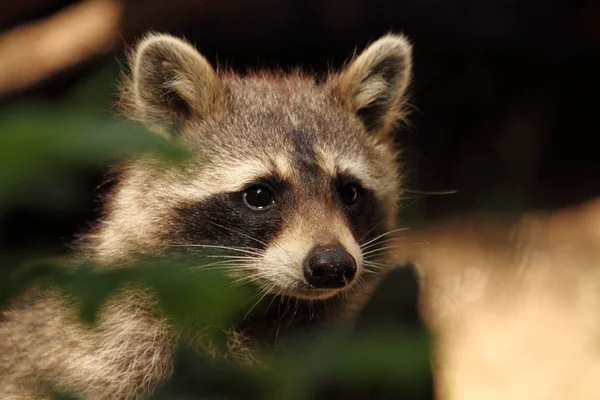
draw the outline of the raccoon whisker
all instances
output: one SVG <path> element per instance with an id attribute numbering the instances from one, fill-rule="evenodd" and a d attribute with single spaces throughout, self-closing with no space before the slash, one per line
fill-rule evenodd
<path id="1" fill-rule="evenodd" d="M 224 258 L 228 260 L 256 260 L 260 259 L 260 257 L 254 256 L 241 256 L 221 255 L 208 255 L 207 258 Z"/>
<path id="2" fill-rule="evenodd" d="M 249 300 L 245 303 L 250 303 L 252 302 L 259 297 L 263 293 L 263 289 L 261 287 L 257 286 L 254 290 L 252 294 L 248 299 Z"/>
<path id="3" fill-rule="evenodd" d="M 287 327 L 289 327 L 291 324 L 298 311 L 300 307 L 300 300 L 296 298 L 295 301 L 294 311 L 291 317 L 286 326 Z"/>
<path id="4" fill-rule="evenodd" d="M 314 303 L 312 300 L 310 303 L 309 301 L 309 320 L 312 320 L 320 317 L 317 311 L 315 310 Z"/>
<path id="5" fill-rule="evenodd" d="M 245 252 L 249 252 L 262 254 L 264 251 L 256 247 L 248 246 L 235 246 L 216 244 L 193 243 L 191 244 L 186 244 L 181 246 L 203 247 L 219 249 L 235 251 Z"/>
<path id="6" fill-rule="evenodd" d="M 366 274 L 369 274 L 379 276 L 381 275 L 381 271 L 380 268 L 373 268 L 367 267 L 362 271 Z M 366 275 L 362 275 L 359 280 L 362 281 L 362 285 L 366 284 L 366 280 L 365 282 L 363 278 Z M 358 284 L 358 279 L 357 282 Z"/>
<path id="7" fill-rule="evenodd" d="M 233 260 L 225 259 L 227 260 L 223 260 L 219 261 L 219 264 L 215 264 L 211 263 L 208 265 L 223 265 L 238 266 L 243 267 L 247 269 L 251 269 L 255 268 L 255 263 L 251 260 Z"/>
<path id="8" fill-rule="evenodd" d="M 229 231 L 243 236 L 255 241 L 264 246 L 268 248 L 269 244 L 245 233 L 237 230 L 235 229 L 230 228 L 209 220 L 207 222 L 214 225 Z M 276 246 L 282 250 L 282 251 L 290 261 L 293 261 L 293 257 L 289 254 L 287 250 L 280 245 L 276 243 L 275 244 Z"/>
<path id="9" fill-rule="evenodd" d="M 244 305 L 246 305 L 253 304 L 253 305 L 244 316 L 242 320 L 246 318 L 250 313 L 255 306 L 260 302 L 260 298 L 264 295 L 264 289 L 257 287 L 253 292 L 252 294 L 247 300 Z"/>
<path id="10" fill-rule="evenodd" d="M 362 279 L 361 280 L 360 282 L 361 288 L 365 288 L 367 285 L 367 284 L 366 280 Z"/>
<path id="11" fill-rule="evenodd" d="M 230 287 L 234 288 L 237 287 L 264 279 L 265 277 L 259 274 L 254 274 L 247 276 L 236 279 L 233 281 Z"/>
<path id="12" fill-rule="evenodd" d="M 255 303 L 248 311 L 244 316 L 242 320 L 245 320 L 246 318 L 259 303 L 263 300 L 265 296 L 269 294 L 271 290 L 272 290 L 278 285 L 274 283 L 275 284 L 273 284 L 267 288 L 261 290 L 264 290 L 264 293 Z"/>
<path id="13" fill-rule="evenodd" d="M 255 251 L 259 249 L 250 248 L 253 250 L 248 250 L 249 248 L 233 247 L 229 246 L 216 245 L 198 244 L 187 244 L 183 245 L 172 245 L 168 247 L 193 247 L 212 248 L 226 250 L 235 251 L 249 254 L 253 254 L 259 256 L 263 256 L 265 252 L 259 251 Z"/>
<path id="14" fill-rule="evenodd" d="M 383 233 L 373 238 L 367 242 L 360 245 L 361 248 L 365 247 L 371 244 L 375 243 L 386 236 L 390 235 L 394 233 L 400 232 L 410 229 L 408 228 L 400 228 L 396 229 L 393 229 Z"/>
<path id="15" fill-rule="evenodd" d="M 224 270 L 234 272 L 241 272 L 252 271 L 254 267 L 243 265 L 219 265 L 217 266 L 213 266 L 208 268 L 204 268 L 200 267 L 199 269 L 205 271 Z"/>
<path id="16" fill-rule="evenodd" d="M 260 271 L 256 271 L 253 266 L 252 268 L 247 268 L 252 270 L 252 274 L 248 276 L 242 277 L 235 279 L 233 283 L 232 282 L 232 287 L 237 287 L 241 285 L 254 282 L 259 281 L 263 279 L 267 280 L 271 280 L 277 277 L 277 274 L 273 273 L 267 273 Z"/>
<path id="17" fill-rule="evenodd" d="M 220 253 L 216 254 L 210 254 L 206 256 L 215 258 L 218 257 L 244 257 L 249 258 L 247 257 L 256 258 L 254 259 L 259 258 L 261 257 L 252 253 L 241 253 L 243 254 L 234 253 L 230 254 L 226 253 Z M 259 253 L 257 254 L 259 254 L 263 255 L 265 254 Z"/>
<path id="18" fill-rule="evenodd" d="M 383 243 L 400 239 L 404 239 L 406 237 L 389 237 L 387 238 L 381 238 L 369 244 L 362 245 L 361 248 L 362 249 L 370 248 L 371 247 L 376 246 Z"/>
<path id="19" fill-rule="evenodd" d="M 291 318 L 287 320 L 285 318 L 292 309 L 293 311 L 294 307 L 296 307 L 298 303 L 298 299 L 297 299 L 286 295 L 282 296 L 282 301 L 284 301 L 285 307 L 283 314 L 279 317 L 278 331 L 281 327 L 283 322 L 287 322 L 286 327 L 290 324 L 295 314 L 291 316 Z M 280 303 L 280 305 L 282 304 L 284 303 Z"/>
<path id="20" fill-rule="evenodd" d="M 279 325 L 280 325 L 288 311 L 290 310 L 291 304 L 288 297 L 286 296 L 282 296 L 281 295 L 280 300 L 278 307 L 280 308 L 284 303 L 286 307 L 283 313 L 279 317 Z"/>
<path id="21" fill-rule="evenodd" d="M 205 268 L 201 266 L 193 268 L 190 268 L 190 271 L 200 271 L 198 270 L 205 271 L 215 271 L 219 270 L 230 271 L 235 271 L 236 266 L 225 265 L 221 265 L 219 266 L 215 266 L 207 267 Z"/>
<path id="22" fill-rule="evenodd" d="M 363 263 L 369 265 L 369 264 L 372 265 L 384 266 L 384 264 L 382 261 L 378 260 L 377 261 L 372 259 L 372 257 L 364 257 L 363 259 Z"/>
<path id="23" fill-rule="evenodd" d="M 402 239 L 406 239 L 408 237 L 391 237 L 393 238 L 388 238 L 384 240 L 378 241 L 374 243 L 372 243 L 366 246 L 361 247 L 361 250 L 365 250 L 391 242 L 398 241 Z"/>
<path id="24" fill-rule="evenodd" d="M 386 270 L 386 268 L 379 266 L 365 266 L 364 271 L 377 272 L 378 274 L 382 272 L 382 270 Z"/>
<path id="25" fill-rule="evenodd" d="M 356 282 L 356 285 L 362 288 L 365 284 L 365 282 L 362 276 L 359 276 Z M 349 298 L 349 294 L 345 294 L 345 299 L 347 300 Z M 371 271 L 370 271 L 368 272 L 373 272 Z"/>
<path id="26" fill-rule="evenodd" d="M 404 244 L 400 244 L 402 245 L 396 245 L 386 246 L 379 248 L 373 249 L 375 250 L 370 250 L 362 254 L 364 256 L 363 257 L 388 250 L 400 247 L 405 247 L 408 245 Z"/>
<path id="27" fill-rule="evenodd" d="M 389 238 L 378 238 L 374 240 L 361 245 L 360 247 L 362 248 L 366 248 L 372 246 L 377 246 L 378 243 L 381 243 L 387 240 L 395 240 L 399 238 L 393 237 Z M 384 239 L 385 240 L 380 240 L 380 239 Z"/>
<path id="28" fill-rule="evenodd" d="M 370 260 L 364 260 L 363 263 L 365 267 L 373 267 L 378 269 L 382 269 L 386 267 L 386 266 L 380 263 Z"/>
<path id="29" fill-rule="evenodd" d="M 375 271 L 365 268 L 364 271 L 364 273 L 366 273 L 378 276 L 381 274 L 379 272 Z M 360 281 L 362 282 L 357 281 L 357 283 L 359 283 L 362 287 L 362 284 L 365 282 Z"/>
<path id="30" fill-rule="evenodd" d="M 237 284 L 242 284 L 254 282 L 259 281 L 262 279 L 268 279 L 272 277 L 273 276 L 262 273 L 258 271 L 253 271 L 253 273 L 247 276 L 242 277 L 238 278 L 235 280 Z"/>
<path id="31" fill-rule="evenodd" d="M 267 307 L 266 311 L 265 312 L 265 316 L 268 312 L 268 311 L 276 298 L 280 295 L 283 289 L 284 288 L 280 288 L 280 289 L 273 297 L 271 301 Z"/>
<path id="32" fill-rule="evenodd" d="M 207 221 L 214 225 L 230 231 L 237 234 L 241 235 L 257 242 L 265 247 L 269 247 L 269 244 L 256 238 L 246 234 L 240 231 L 230 228 L 224 226 L 211 221 Z M 285 248 L 279 244 L 275 242 L 276 243 L 272 243 L 279 248 L 288 259 L 290 262 L 294 262 L 293 258 Z M 263 251 L 264 250 L 254 249 L 260 251 L 262 257 L 267 252 Z"/>
<path id="33" fill-rule="evenodd" d="M 405 243 L 388 246 L 386 246 L 380 249 L 390 249 L 396 248 L 413 246 L 420 245 L 427 245 L 431 243 L 427 242 L 414 242 L 412 243 Z M 371 251 L 364 253 L 363 252 L 363 256 L 370 253 L 375 251 L 376 250 L 371 250 Z M 378 250 L 380 250 L 379 249 L 375 249 Z"/>
<path id="34" fill-rule="evenodd" d="M 275 334 L 275 343 L 277 346 L 278 342 L 278 339 L 281 326 L 283 319 L 285 315 L 285 311 L 284 314 L 284 315 L 279 316 L 278 319 L 278 325 Z M 278 314 L 279 314 L 281 303 L 282 305 L 281 301 L 283 301 L 283 297 L 281 297 L 280 296 L 282 290 L 280 290 L 276 296 L 275 295 L 274 300 L 276 297 L 280 297 L 280 298 L 280 302 L 278 306 L 277 313 Z M 286 310 L 287 312 L 287 307 Z"/>
<path id="35" fill-rule="evenodd" d="M 367 245 L 372 243 L 381 238 L 390 234 L 391 234 L 402 231 L 408 230 L 410 228 L 397 228 L 399 229 L 394 229 L 381 234 L 365 243 L 364 242 L 361 246 L 361 248 Z"/>
<path id="36" fill-rule="evenodd" d="M 382 255 L 377 253 L 382 253 L 393 248 L 397 247 L 399 246 L 386 246 L 384 247 L 371 250 L 365 253 L 363 253 L 363 259 L 367 259 L 368 260 L 376 255 L 381 256 L 379 255 Z"/>
<path id="37" fill-rule="evenodd" d="M 375 225 L 364 234 L 358 241 L 358 243 L 362 242 L 367 236 L 367 235 L 373 231 L 383 223 L 385 221 L 381 221 Z"/>
<path id="38" fill-rule="evenodd" d="M 264 246 L 268 246 L 268 244 L 252 236 L 240 231 L 227 227 L 212 221 L 208 220 L 207 221 L 207 222 L 221 228 L 229 231 L 243 236 L 255 241 Z"/>
<path id="39" fill-rule="evenodd" d="M 221 259 L 214 261 L 213 261 L 208 264 L 203 264 L 206 265 L 215 265 L 229 263 L 235 263 L 243 265 L 251 263 L 245 260 L 247 259 L 240 259 L 234 258 L 236 259 L 224 258 L 226 259 Z M 256 260 L 256 258 L 250 258 L 247 260 Z"/>
<path id="40" fill-rule="evenodd" d="M 238 265 L 243 266 L 243 264 L 239 264 L 239 263 L 235 264 L 231 262 L 233 261 L 227 260 L 223 260 L 219 261 L 213 262 L 207 264 L 199 265 L 200 266 L 191 267 L 188 269 L 193 271 L 201 269 L 205 270 L 207 267 L 218 266 L 236 266 Z"/>

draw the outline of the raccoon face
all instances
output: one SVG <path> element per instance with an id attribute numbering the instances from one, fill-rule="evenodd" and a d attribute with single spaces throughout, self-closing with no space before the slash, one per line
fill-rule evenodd
<path id="1" fill-rule="evenodd" d="M 143 40 L 133 53 L 131 78 L 125 86 L 124 99 L 129 116 L 145 122 L 157 133 L 188 148 L 194 156 L 181 166 L 158 166 L 158 161 L 146 159 L 134 161 L 124 169 L 123 178 L 108 208 L 107 217 L 99 232 L 98 253 L 126 254 L 134 248 L 141 252 L 176 247 L 216 252 L 216 261 L 204 267 L 223 268 L 240 280 L 256 281 L 266 292 L 307 299 L 329 298 L 375 275 L 386 255 L 385 243 L 395 226 L 400 179 L 397 152 L 393 144 L 392 130 L 403 115 L 404 97 L 410 78 L 411 48 L 404 37 L 388 35 L 373 43 L 340 73 L 331 75 L 324 84 L 298 72 L 287 74 L 260 73 L 243 77 L 228 73 L 217 74 L 205 59 L 189 44 L 169 36 L 153 35 Z"/>

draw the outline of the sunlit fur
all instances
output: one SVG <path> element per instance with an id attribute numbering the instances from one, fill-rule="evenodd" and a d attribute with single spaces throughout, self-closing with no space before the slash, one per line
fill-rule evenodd
<path id="1" fill-rule="evenodd" d="M 260 72 L 242 77 L 229 72 L 217 73 L 190 44 L 166 35 L 148 35 L 131 54 L 131 74 L 124 79 L 121 106 L 128 117 L 145 122 L 154 132 L 189 149 L 192 157 L 180 164 L 169 164 L 149 156 L 140 157 L 116 169 L 117 185 L 106 200 L 104 215 L 93 230 L 81 242 L 82 254 L 103 269 L 144 256 L 177 249 L 197 255 L 208 249 L 221 251 L 210 265 L 199 265 L 197 269 L 224 268 L 238 283 L 255 282 L 259 289 L 255 304 L 267 295 L 277 295 L 276 305 L 288 304 L 278 319 L 294 319 L 304 301 L 311 313 L 305 320 L 318 327 L 325 318 L 349 318 L 358 310 L 388 264 L 386 244 L 396 232 L 396 212 L 401 193 L 402 174 L 392 133 L 404 115 L 405 93 L 410 81 L 411 48 L 404 36 L 388 35 L 375 42 L 344 69 L 318 84 L 315 77 L 297 71 L 289 73 Z M 153 301 L 141 292 L 133 291 L 117 295 L 103 313 L 97 328 L 87 331 L 76 321 L 74 312 L 58 297 L 47 294 L 2 315 L 0 335 L 9 345 L 0 352 L 0 394 L 2 398 L 32 398 L 30 377 L 39 377 L 92 399 L 134 398 L 151 391 L 170 372 L 171 355 L 176 336 L 167 323 L 151 313 Z M 355 281 L 341 289 L 314 290 L 303 281 L 302 263 L 314 246 L 342 245 L 358 263 Z M 236 209 L 248 217 L 234 220 L 224 214 L 247 185 L 266 179 L 283 182 L 285 197 L 262 223 L 259 215 Z M 241 362 L 256 362 L 247 344 L 251 339 L 270 340 L 272 332 L 264 333 L 258 319 L 249 318 L 239 331 L 231 332 L 231 356 Z M 353 214 L 340 204 L 337 186 L 340 178 L 356 180 L 364 190 L 365 214 Z"/>
<path id="2" fill-rule="evenodd" d="M 410 241 L 423 244 L 403 248 L 402 255 L 416 261 L 423 284 L 422 297 L 422 313 L 435 338 L 435 372 L 436 390 L 439 399 L 484 400 L 512 399 L 517 400 L 579 400 L 600 398 L 600 349 L 598 342 L 600 333 L 600 198 L 587 203 L 552 212 L 539 212 L 508 220 L 506 215 L 468 215 L 433 225 L 420 232 L 412 232 Z"/>

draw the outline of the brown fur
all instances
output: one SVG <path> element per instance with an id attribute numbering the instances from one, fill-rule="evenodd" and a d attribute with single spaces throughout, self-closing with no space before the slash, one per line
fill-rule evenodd
<path id="1" fill-rule="evenodd" d="M 150 156 L 139 157 L 118 169 L 119 183 L 106 202 L 104 216 L 81 243 L 81 252 L 100 268 L 109 268 L 142 255 L 159 254 L 173 244 L 168 235 L 180 233 L 175 210 L 198 204 L 219 193 L 235 192 L 262 175 L 275 174 L 288 180 L 294 188 L 295 209 L 286 214 L 286 223 L 255 268 L 261 288 L 293 297 L 302 294 L 297 287 L 302 276 L 298 265 L 312 246 L 340 242 L 359 263 L 358 275 L 364 268 L 360 247 L 339 211 L 325 197 L 317 200 L 300 186 L 304 173 L 291 165 L 296 149 L 287 134 L 299 129 L 309 135 L 320 176 L 325 181 L 340 173 L 351 173 L 378 196 L 383 211 L 382 230 L 394 229 L 401 182 L 400 168 L 390 132 L 401 117 L 406 87 L 410 78 L 410 47 L 404 37 L 389 35 L 377 41 L 343 71 L 318 85 L 313 77 L 299 73 L 286 74 L 262 73 L 241 77 L 229 73 L 219 75 L 190 44 L 166 35 L 150 35 L 140 42 L 131 56 L 131 76 L 124 80 L 122 105 L 127 116 L 145 123 L 164 138 L 177 141 L 191 151 L 192 157 L 181 164 L 169 165 Z M 92 399 L 137 398 L 152 391 L 170 372 L 173 347 L 178 335 L 165 320 L 154 317 L 152 297 L 133 288 L 115 295 L 102 313 L 97 327 L 88 330 L 75 318 L 75 311 L 56 293 L 34 293 L 4 312 L 0 326 L 0 397 L 4 399 L 44 398 L 48 395 L 35 387 L 38 378 Z M 363 273 L 364 283 L 324 294 L 337 306 L 330 314 L 339 318 L 357 310 L 376 280 Z M 256 363 L 246 336 L 237 331 L 231 333 L 231 356 L 244 363 Z M 278 251 L 282 246 L 288 250 L 285 254 Z M 388 261 L 382 252 L 380 262 Z"/>
<path id="2" fill-rule="evenodd" d="M 43 385 L 37 395 L 28 392 L 33 390 L 37 384 L 33 377 L 41 378 L 56 388 L 83 394 L 85 398 L 108 399 L 141 396 L 156 386 L 156 377 L 168 375 L 170 368 L 170 356 L 174 342 L 173 335 L 165 321 L 158 320 L 151 313 L 151 298 L 135 291 L 118 294 L 100 316 L 102 323 L 99 329 L 88 329 L 78 321 L 75 310 L 67 303 L 65 298 L 55 293 L 46 293 L 42 302 L 29 295 L 12 309 L 3 313 L 4 320 L 0 325 L 0 333 L 3 339 L 3 348 L 0 354 L 0 391 L 3 399 L 35 398 L 48 396 Z"/>

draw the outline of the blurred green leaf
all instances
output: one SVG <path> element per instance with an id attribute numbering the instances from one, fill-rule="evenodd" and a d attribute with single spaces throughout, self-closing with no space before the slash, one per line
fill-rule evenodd
<path id="1" fill-rule="evenodd" d="M 428 336 L 422 332 L 385 331 L 380 330 L 373 332 L 362 332 L 352 335 L 335 334 L 330 332 L 325 334 L 322 340 L 284 357 L 278 357 L 273 361 L 272 380 L 277 382 L 278 398 L 299 399 L 309 399 L 313 397 L 320 384 L 335 385 L 351 393 L 370 384 L 380 388 L 388 388 L 397 393 L 403 393 L 410 389 L 418 392 L 427 389 L 429 382 L 430 361 Z"/>
<path id="2" fill-rule="evenodd" d="M 142 153 L 154 153 L 168 160 L 177 161 L 184 159 L 187 153 L 176 145 L 151 134 L 140 124 L 126 121 L 119 121 L 106 116 L 83 112 L 77 113 L 65 106 L 44 107 L 39 105 L 23 105 L 0 114 L 0 183 L 0 206 L 17 196 L 20 187 L 35 179 L 53 178 L 58 175 L 68 176 L 81 167 L 103 165 L 114 162 L 118 159 L 132 156 Z M 70 183 L 63 179 L 62 183 Z"/>
<path id="3" fill-rule="evenodd" d="M 120 287 L 131 284 L 149 288 L 155 292 L 162 308 L 175 323 L 183 327 L 230 326 L 234 313 L 239 312 L 240 306 L 248 296 L 248 289 L 244 286 L 234 286 L 222 271 L 214 270 L 192 270 L 191 266 L 197 266 L 210 262 L 198 257 L 191 260 L 182 258 L 166 259 L 148 259 L 133 265 L 121 268 L 96 270 L 87 266 L 66 268 L 52 260 L 30 263 L 13 271 L 2 279 L 0 289 L 0 306 L 5 305 L 18 294 L 35 285 L 46 286 L 56 286 L 66 291 L 78 303 L 81 315 L 85 321 L 93 323 L 100 308 L 109 297 Z"/>

